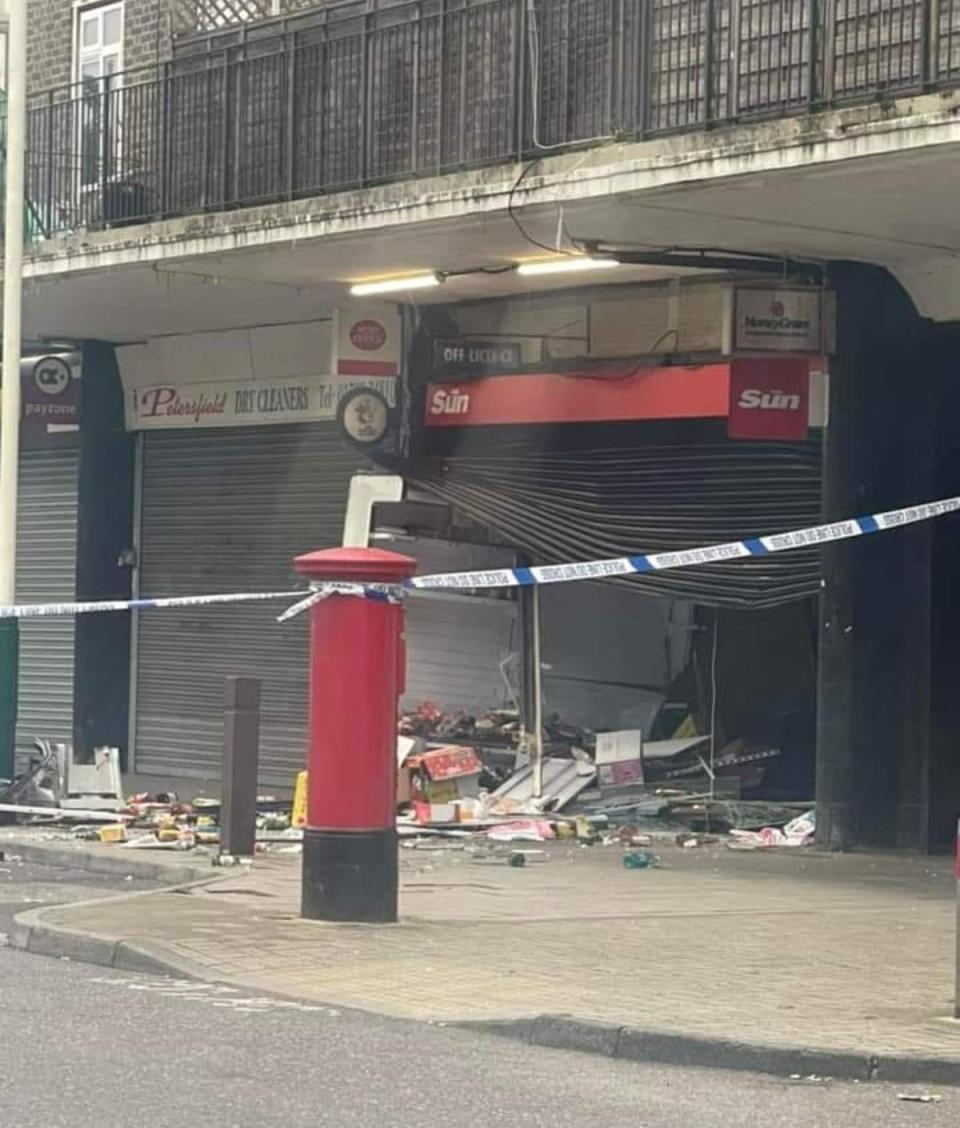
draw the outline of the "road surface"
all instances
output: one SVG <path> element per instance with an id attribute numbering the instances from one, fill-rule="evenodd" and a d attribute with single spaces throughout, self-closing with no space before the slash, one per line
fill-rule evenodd
<path id="1" fill-rule="evenodd" d="M 453 1030 L 256 997 L 215 985 L 130 975 L 0 949 L 0 1046 L 0 1124 L 26 1128 L 193 1128 L 429 1128 L 473 1124 L 518 1128 L 596 1125 L 617 1128 L 798 1128 L 955 1127 L 960 1121 L 960 1090 L 803 1080 L 795 1082 L 745 1074 L 613 1062 L 596 1057 L 539 1049 Z M 108 883 L 74 871 L 51 873 L 38 866 L 9 866 L 0 875 L 0 929 L 7 928 L 18 897 L 28 904 L 98 892 Z M 905 1103 L 897 1098 L 902 1091 L 940 1095 L 940 1104 Z M 430 982 L 410 983 L 410 990 L 430 991 Z M 471 958 L 496 960 L 496 953 L 476 952 Z"/>

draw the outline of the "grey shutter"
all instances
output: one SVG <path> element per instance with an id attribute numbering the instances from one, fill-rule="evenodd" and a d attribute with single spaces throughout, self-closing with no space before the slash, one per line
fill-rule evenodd
<path id="1" fill-rule="evenodd" d="M 457 593 L 411 593 L 406 602 L 405 627 L 407 662 L 406 690 L 402 705 L 410 709 L 426 699 L 434 702 L 448 712 L 463 711 L 474 714 L 493 708 L 514 705 L 500 671 L 501 663 L 520 646 L 516 631 L 516 603 L 510 592 L 505 599 L 501 593 L 474 596 Z M 420 574 L 514 566 L 515 554 L 509 550 L 491 546 L 462 544 L 417 537 L 386 546 L 415 557 Z"/>
<path id="2" fill-rule="evenodd" d="M 475 714 L 494 707 L 512 707 L 513 703 L 500 672 L 500 663 L 517 649 L 515 603 L 511 600 L 498 600 L 452 594 L 413 593 L 407 600 L 405 633 L 407 657 L 406 691 L 402 700 L 405 707 L 412 708 L 424 700 L 433 701 L 446 711 Z"/>
<path id="3" fill-rule="evenodd" d="M 139 587 L 142 595 L 178 595 L 217 592 L 298 589 L 304 582 L 292 572 L 291 558 L 308 550 L 340 545 L 349 478 L 366 463 L 342 441 L 332 423 L 254 428 L 156 432 L 143 435 Z M 217 779 L 222 755 L 224 678 L 235 674 L 262 678 L 261 782 L 288 785 L 304 763 L 307 683 L 307 615 L 281 625 L 275 622 L 282 603 L 142 612 L 137 623 L 137 676 L 134 757 L 138 773 Z"/>
<path id="4" fill-rule="evenodd" d="M 75 448 L 23 451 L 20 458 L 16 592 L 18 603 L 67 602 L 75 598 L 78 470 L 78 452 Z M 36 738 L 73 742 L 74 618 L 68 616 L 45 619 L 24 619 L 20 625 L 19 702 L 16 745 L 20 765 Z"/>
<path id="5" fill-rule="evenodd" d="M 738 442 L 725 436 L 725 423 L 687 420 L 657 423 L 448 429 L 451 433 L 431 437 L 431 442 L 450 450 L 408 465 L 403 472 L 408 483 L 440 498 L 525 552 L 534 564 L 544 564 L 675 550 L 727 542 L 817 524 L 820 518 L 821 438 L 815 431 L 804 443 Z M 713 606 L 769 607 L 818 594 L 820 587 L 819 551 L 816 547 L 607 581 L 654 595 L 665 595 Z"/>

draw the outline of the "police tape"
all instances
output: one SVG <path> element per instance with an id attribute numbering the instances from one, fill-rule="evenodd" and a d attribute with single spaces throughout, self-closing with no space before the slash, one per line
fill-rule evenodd
<path id="1" fill-rule="evenodd" d="M 91 613 L 120 612 L 260 602 L 292 599 L 297 601 L 277 618 L 283 623 L 331 595 L 346 595 L 390 603 L 400 602 L 404 590 L 475 590 L 591 580 L 650 573 L 766 555 L 806 547 L 812 547 L 900 528 L 960 511 L 960 495 L 923 504 L 755 538 L 674 551 L 550 565 L 437 574 L 414 577 L 401 585 L 331 582 L 313 584 L 308 591 L 237 593 L 6 606 L 0 608 L 0 619 L 52 617 Z"/>
<path id="2" fill-rule="evenodd" d="M 806 547 L 817 547 L 825 544 L 890 530 L 960 511 L 960 495 L 936 501 L 899 509 L 776 534 L 683 550 L 541 566 L 439 574 L 413 578 L 408 585 L 415 589 L 477 589 L 538 585 L 644 574 L 766 555 Z"/>
<path id="3" fill-rule="evenodd" d="M 331 582 L 313 582 L 309 594 L 277 616 L 277 622 L 282 623 L 304 612 L 323 600 L 333 595 L 344 595 L 362 598 L 377 602 L 396 604 L 402 601 L 404 593 L 402 586 L 382 584 L 343 582 Z"/>
<path id="4" fill-rule="evenodd" d="M 93 613 L 126 612 L 131 611 L 258 602 L 303 597 L 303 590 L 292 591 L 252 593 L 230 593 L 175 597 L 142 598 L 127 600 L 115 600 L 0 606 L 0 619 L 51 617 Z"/>

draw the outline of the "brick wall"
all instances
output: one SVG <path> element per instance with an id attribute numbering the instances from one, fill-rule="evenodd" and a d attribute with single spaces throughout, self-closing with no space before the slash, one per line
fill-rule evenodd
<path id="1" fill-rule="evenodd" d="M 31 94 L 66 85 L 73 80 L 74 9 L 70 0 L 28 0 L 28 89 Z M 170 57 L 169 0 L 125 0 L 124 70 L 132 70 Z"/>

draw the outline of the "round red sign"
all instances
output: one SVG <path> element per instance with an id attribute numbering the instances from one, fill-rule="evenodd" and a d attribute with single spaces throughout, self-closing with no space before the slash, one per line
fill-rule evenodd
<path id="1" fill-rule="evenodd" d="M 375 351 L 384 345 L 387 335 L 385 328 L 379 323 L 373 320 L 364 320 L 356 322 L 351 328 L 349 335 L 351 341 L 355 348 L 364 351 Z"/>

